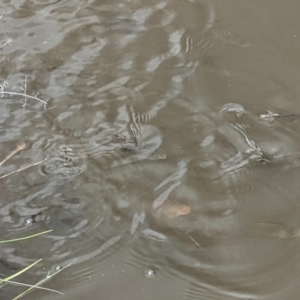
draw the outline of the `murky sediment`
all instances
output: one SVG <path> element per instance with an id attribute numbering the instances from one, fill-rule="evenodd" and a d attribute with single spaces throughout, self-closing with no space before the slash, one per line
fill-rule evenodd
<path id="1" fill-rule="evenodd" d="M 300 143 L 299 69 L 298 2 L 266 1 L 258 2 L 198 0 L 176 1 L 71 1 L 45 1 L 10 1 L 0 4 L 0 149 L 0 240 L 10 239 L 52 229 L 48 234 L 13 244 L 0 244 L 0 272 L 2 277 L 7 277 L 41 258 L 41 262 L 17 280 L 34 284 L 55 270 L 69 266 L 43 285 L 65 292 L 63 297 L 46 291 L 35 291 L 26 297 L 33 299 L 96 299 L 100 295 L 106 299 L 236 299 L 295 300 L 299 298 L 299 187 Z M 24 287 L 1 285 L 0 298 L 11 299 L 23 291 Z"/>

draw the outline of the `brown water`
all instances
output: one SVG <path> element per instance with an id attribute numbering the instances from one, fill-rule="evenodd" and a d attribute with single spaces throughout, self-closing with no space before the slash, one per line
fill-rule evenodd
<path id="1" fill-rule="evenodd" d="M 0 179 L 0 240 L 11 239 L 53 229 L 51 233 L 22 242 L 0 245 L 0 272 L 2 277 L 10 276 L 41 257 L 42 262 L 15 280 L 33 285 L 60 267 L 73 263 L 42 286 L 65 292 L 63 296 L 45 291 L 35 291 L 23 299 L 132 299 L 213 300 L 242 299 L 299 300 L 300 258 L 300 139 L 300 68 L 299 1 L 268 0 L 264 1 L 213 0 L 121 1 L 76 0 L 71 1 L 7 0 L 0 3 L 0 75 L 2 79 L 0 105 L 0 127 L 1 161 L 23 142 L 27 146 L 0 166 L 2 175 L 47 158 L 43 163 Z M 3 284 L 0 290 L 0 299 L 11 299 L 26 288 Z M 36 99 L 16 95 L 25 91 L 27 95 L 46 101 L 47 105 Z"/>

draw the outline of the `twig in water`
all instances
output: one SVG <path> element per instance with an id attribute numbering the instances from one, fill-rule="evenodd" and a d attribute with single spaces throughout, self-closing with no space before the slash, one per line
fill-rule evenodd
<path id="1" fill-rule="evenodd" d="M 40 164 L 44 162 L 50 158 L 48 157 L 47 157 L 41 161 L 35 163 L 16 170 L 8 173 L 4 175 L 0 176 L 0 179 L 2 179 L 13 174 L 24 170 L 33 166 L 39 165 Z"/>
<path id="2" fill-rule="evenodd" d="M 195 245 L 195 246 L 201 250 L 204 250 L 204 248 L 193 238 L 187 233 L 185 233 L 189 238 Z"/>
<path id="3" fill-rule="evenodd" d="M 22 107 L 23 107 L 23 109 L 24 111 L 27 103 L 27 94 L 26 96 L 27 88 L 27 76 L 25 76 L 24 88 L 20 88 L 23 90 L 24 94 L 24 103 Z"/>
<path id="4" fill-rule="evenodd" d="M 49 99 L 45 100 L 43 100 L 37 97 L 38 96 L 33 96 L 29 95 L 26 93 L 27 89 L 27 77 L 26 75 L 24 87 L 23 89 L 22 87 L 23 93 L 15 92 L 9 92 L 5 91 L 5 87 L 6 88 L 8 84 L 7 81 L 5 81 L 1 84 L 0 85 L 0 96 L 1 94 L 3 98 L 4 95 L 19 96 L 24 97 L 25 101 L 23 105 L 23 108 L 25 108 L 27 101 L 27 99 L 32 99 L 40 102 L 43 103 L 44 107 L 45 110 Z"/>
<path id="5" fill-rule="evenodd" d="M 11 38 L 7 38 L 7 39 L 0 47 L 2 47 L 2 48 L 10 44 L 10 42 L 11 44 L 13 40 Z"/>
<path id="6" fill-rule="evenodd" d="M 27 95 L 26 95 L 23 93 L 12 92 L 8 92 L 2 91 L 4 92 L 0 92 L 0 94 L 5 95 L 5 94 L 10 95 L 22 96 L 26 96 L 28 98 L 36 100 L 44 104 L 44 108 L 46 109 L 47 101 L 50 99 L 45 100 L 45 101 L 33 96 Z"/>
<path id="7" fill-rule="evenodd" d="M 26 144 L 25 143 L 21 143 L 23 144 L 18 145 L 12 152 L 5 157 L 3 161 L 0 162 L 0 167 L 3 164 L 13 156 L 20 151 L 25 149 L 26 148 Z"/>

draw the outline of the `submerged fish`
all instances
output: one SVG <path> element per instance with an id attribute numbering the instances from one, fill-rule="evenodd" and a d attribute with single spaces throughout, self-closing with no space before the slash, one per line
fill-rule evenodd
<path id="1" fill-rule="evenodd" d="M 164 204 L 157 209 L 156 208 L 155 214 L 159 217 L 165 217 L 169 219 L 173 219 L 179 216 L 182 216 L 190 214 L 191 210 L 191 208 L 187 205 L 181 204 L 177 204 L 167 203 L 169 204 Z"/>

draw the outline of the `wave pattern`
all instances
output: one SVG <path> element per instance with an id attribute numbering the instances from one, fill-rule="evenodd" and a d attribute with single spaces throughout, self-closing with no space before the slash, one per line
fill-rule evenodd
<path id="1" fill-rule="evenodd" d="M 293 30 L 298 21 L 299 4 L 293 1 L 287 6 L 278 1 L 258 6 L 252 2 L 230 1 L 230 5 L 212 0 L 164 1 L 159 0 L 141 1 L 126 0 L 102 1 L 10 1 L 0 4 L 0 146 L 0 200 L 1 239 L 11 239 L 53 229 L 48 234 L 18 243 L 1 245 L 0 269 L 5 277 L 43 257 L 43 265 L 29 271 L 27 278 L 38 281 L 50 271 L 73 262 L 75 271 L 65 272 L 54 284 L 66 291 L 66 300 L 74 292 L 77 298 L 97 298 L 106 278 L 121 278 L 122 283 L 138 283 L 143 296 L 129 284 L 122 291 L 120 298 L 153 298 L 157 291 L 163 299 L 298 299 L 299 219 L 299 189 L 300 143 L 298 135 L 300 127 L 298 96 L 298 44 Z M 11 298 L 13 291 L 3 286 L 3 298 Z M 116 299 L 113 293 L 102 297 Z"/>

